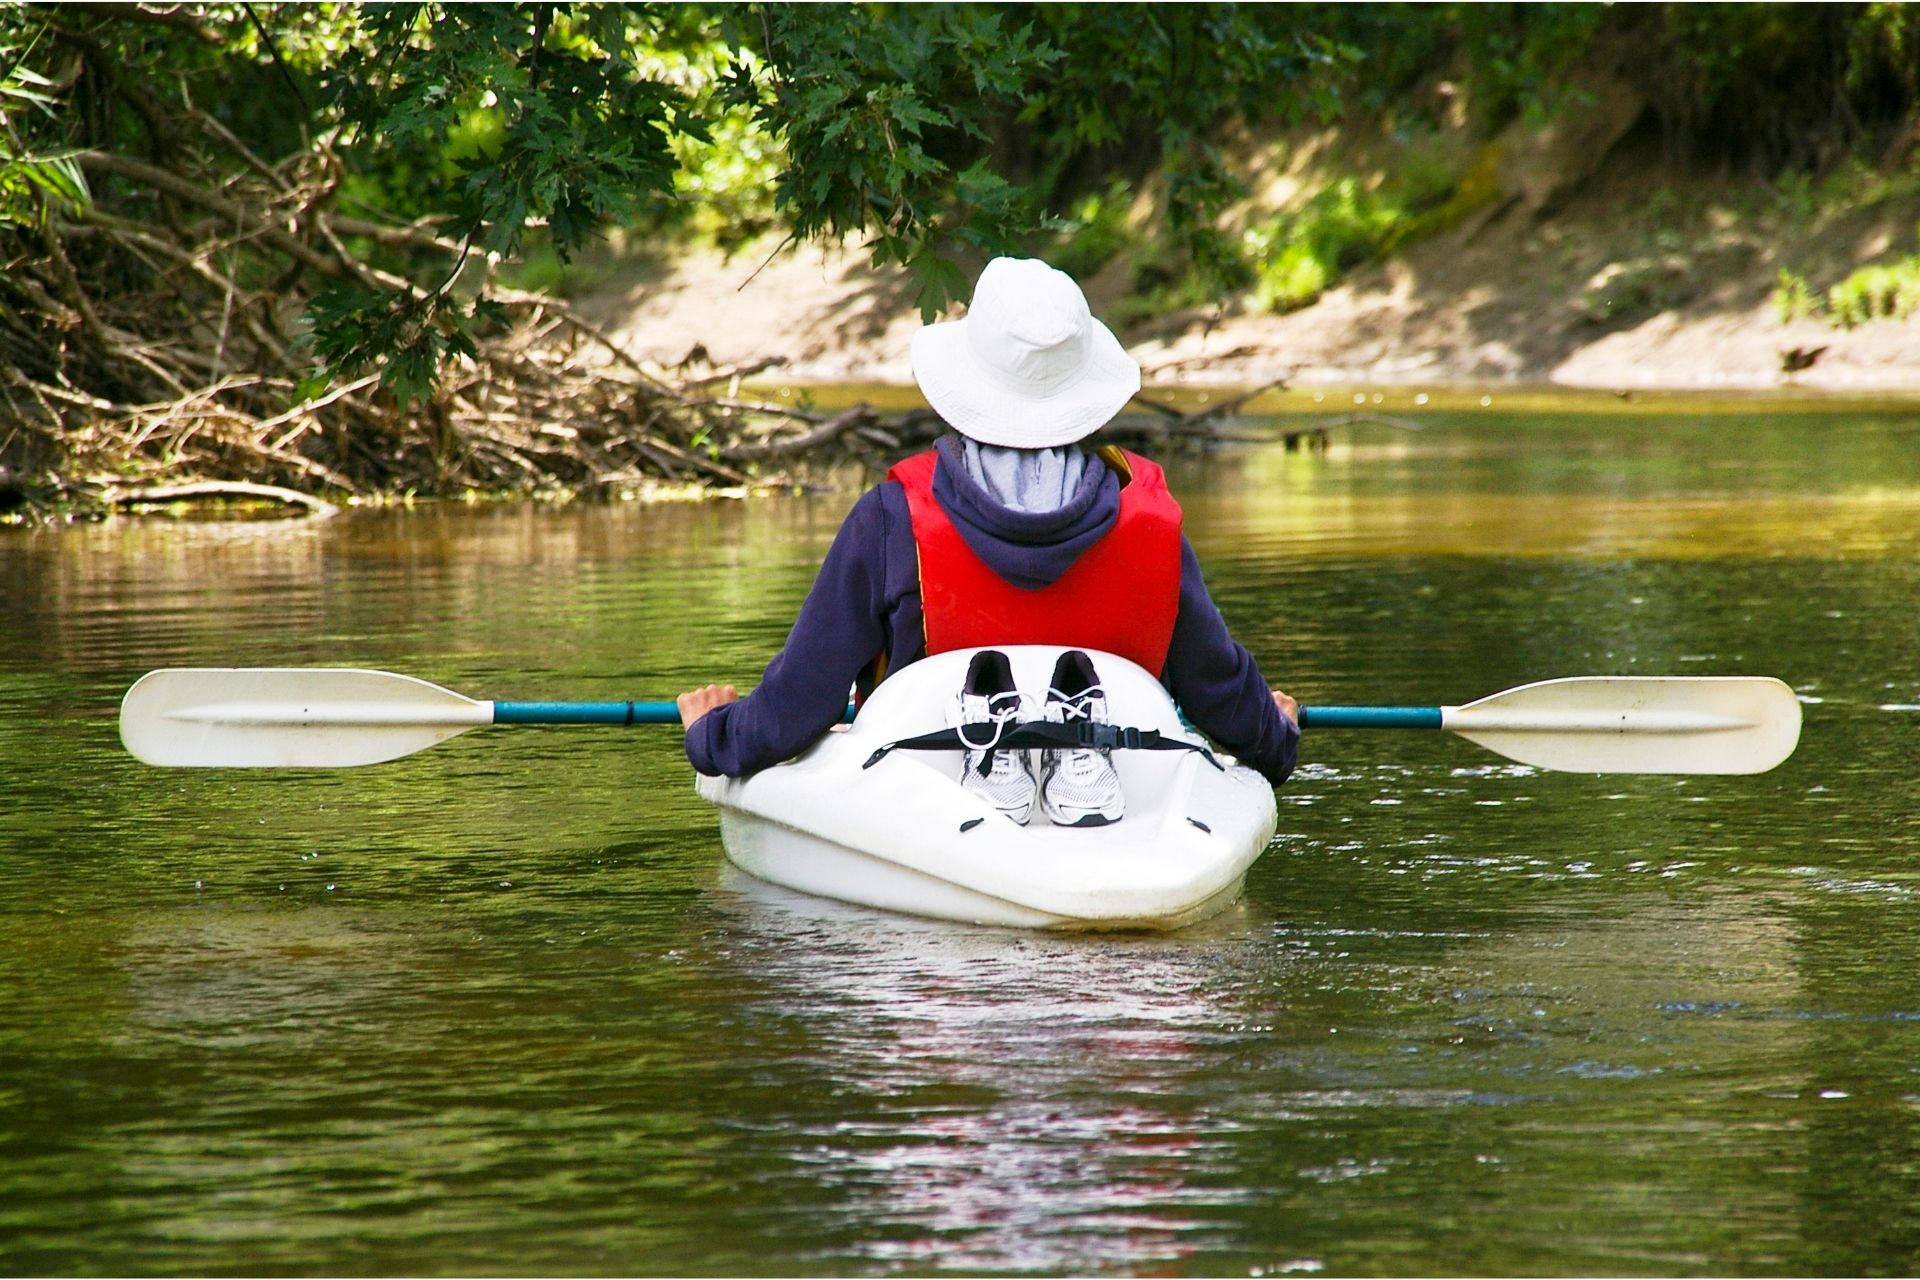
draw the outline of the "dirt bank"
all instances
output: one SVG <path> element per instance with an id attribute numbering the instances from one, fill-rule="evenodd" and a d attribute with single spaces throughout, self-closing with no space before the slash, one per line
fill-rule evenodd
<path id="1" fill-rule="evenodd" d="M 1631 158 L 1610 166 L 1563 206 L 1543 215 L 1514 200 L 1390 260 L 1355 272 L 1307 308 L 1286 315 L 1252 314 L 1237 306 L 1182 313 L 1134 326 L 1121 334 L 1154 383 L 1260 383 L 1286 374 L 1297 385 L 1439 386 L 1494 382 L 1622 391 L 1798 388 L 1856 393 L 1920 391 L 1920 315 L 1841 329 L 1816 316 L 1783 322 L 1772 298 L 1782 270 L 1793 271 L 1818 292 L 1861 264 L 1914 252 L 1920 199 L 1887 199 L 1843 215 L 1825 216 L 1764 183 L 1692 179 Z M 907 344 L 920 319 L 899 276 L 870 271 L 865 253 L 851 243 L 843 248 L 790 248 L 766 263 L 767 247 L 733 257 L 697 252 L 625 286 L 604 288 L 585 304 L 640 357 L 671 365 L 697 345 L 727 364 L 781 357 L 793 379 L 908 383 Z M 1088 283 L 1097 310 L 1112 303 L 1126 272 L 1111 268 Z"/>

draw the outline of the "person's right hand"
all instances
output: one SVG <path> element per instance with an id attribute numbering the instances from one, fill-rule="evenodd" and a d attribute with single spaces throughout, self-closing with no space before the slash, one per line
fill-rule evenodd
<path id="1" fill-rule="evenodd" d="M 1275 689 L 1271 694 L 1278 709 L 1298 727 L 1300 711 L 1298 702 L 1290 696 Z"/>
<path id="2" fill-rule="evenodd" d="M 740 696 L 735 686 L 710 684 L 701 688 L 683 693 L 677 697 L 676 703 L 684 727 L 690 729 L 699 718 L 715 707 L 740 700 Z"/>

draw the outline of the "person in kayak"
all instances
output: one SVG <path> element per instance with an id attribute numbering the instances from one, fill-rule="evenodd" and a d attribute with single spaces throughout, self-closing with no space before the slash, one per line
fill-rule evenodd
<path id="1" fill-rule="evenodd" d="M 999 258 L 986 265 L 965 318 L 926 326 L 915 334 L 911 352 L 915 381 L 951 431 L 930 450 L 900 462 L 849 510 L 784 645 L 747 698 L 730 685 L 708 684 L 678 697 L 688 759 L 704 775 L 744 776 L 793 757 L 842 719 L 850 686 L 863 698 L 885 675 L 934 652 L 1010 644 L 1069 644 L 1044 700 L 1012 688 L 1004 654 L 977 654 L 951 716 L 970 745 L 962 767 L 966 783 L 1019 823 L 1027 821 L 1036 797 L 1050 821 L 1099 826 L 1124 812 L 1117 777 L 1105 752 L 1089 747 L 1046 751 L 1036 779 L 1023 752 L 993 750 L 1000 731 L 1023 720 L 1105 719 L 1104 695 L 1085 648 L 1118 653 L 1156 674 L 1195 726 L 1278 786 L 1294 769 L 1299 735 L 1295 700 L 1269 688 L 1250 653 L 1232 638 L 1209 594 L 1159 466 L 1134 453 L 1083 444 L 1140 389 L 1140 368 L 1091 310 L 1074 280 L 1038 260 Z"/>

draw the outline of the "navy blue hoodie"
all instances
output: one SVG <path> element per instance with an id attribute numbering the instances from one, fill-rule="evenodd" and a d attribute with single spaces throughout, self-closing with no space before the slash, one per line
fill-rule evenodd
<path id="1" fill-rule="evenodd" d="M 749 696 L 706 713 L 687 733 L 686 751 L 694 767 L 704 774 L 741 776 L 791 758 L 842 718 L 851 685 L 871 689 L 878 654 L 891 672 L 926 656 L 917 559 L 905 492 L 890 480 L 865 493 L 848 513 L 784 646 Z M 1179 607 L 1162 681 L 1196 727 L 1277 785 L 1291 775 L 1296 759 L 1299 730 L 1277 707 L 1249 651 L 1232 639 L 1205 586 L 1194 551 L 1183 536 Z M 1120 478 L 1104 464 L 1088 465 L 1072 498 L 1055 512 L 1014 511 L 991 496 L 966 472 L 957 436 L 938 442 L 933 494 L 971 549 L 1007 581 L 1025 587 L 1047 586 L 1118 519 Z"/>

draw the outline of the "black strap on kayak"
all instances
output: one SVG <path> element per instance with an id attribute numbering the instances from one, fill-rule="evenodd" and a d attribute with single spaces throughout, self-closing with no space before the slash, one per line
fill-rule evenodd
<path id="1" fill-rule="evenodd" d="M 1167 736 L 1157 730 L 1082 721 L 1064 723 L 1033 721 L 1006 728 L 990 746 L 965 739 L 958 728 L 949 728 L 887 744 L 874 751 L 861 767 L 870 768 L 896 749 L 925 751 L 948 750 L 982 750 L 988 753 L 982 763 L 991 759 L 992 752 L 1005 749 L 1065 748 L 1086 747 L 1105 750 L 1193 751 L 1200 754 L 1219 771 L 1226 769 L 1206 746 L 1181 738 Z"/>

